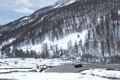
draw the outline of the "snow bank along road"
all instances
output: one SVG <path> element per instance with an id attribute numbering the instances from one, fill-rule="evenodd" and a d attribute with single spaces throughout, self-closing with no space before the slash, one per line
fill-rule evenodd
<path id="1" fill-rule="evenodd" d="M 83 64 L 83 67 L 75 68 L 74 65 L 68 64 L 69 65 L 64 65 L 56 67 L 51 68 L 45 71 L 46 72 L 54 72 L 67 73 L 75 73 L 80 72 L 85 70 L 94 69 L 103 69 L 104 68 L 110 70 L 119 70 L 120 72 L 120 64 Z"/>
<path id="2" fill-rule="evenodd" d="M 120 71 L 110 70 L 106 70 L 106 67 L 108 69 L 113 69 L 120 70 L 120 64 L 102 64 L 84 63 L 77 61 L 73 61 L 57 59 L 29 59 L 31 58 L 26 59 L 14 58 L 16 59 L 11 59 L 7 58 L 9 59 L 0 59 L 0 80 L 57 80 L 90 80 L 120 80 Z M 42 68 L 39 69 L 39 65 L 44 65 L 44 63 L 47 67 L 51 67 L 42 72 L 40 72 L 38 71 Z M 77 63 L 82 63 L 83 65 L 83 67 L 78 68 L 74 68 L 74 64 L 76 64 Z M 85 70 L 88 69 L 90 70 Z M 105 69 L 103 69 L 104 67 Z M 37 71 L 39 72 L 36 72 Z"/>

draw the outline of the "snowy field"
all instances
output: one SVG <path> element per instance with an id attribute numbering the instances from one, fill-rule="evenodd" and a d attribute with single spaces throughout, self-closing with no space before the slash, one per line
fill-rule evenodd
<path id="1" fill-rule="evenodd" d="M 43 72 L 38 72 L 38 66 L 42 65 L 47 66 L 60 66 L 66 64 L 66 65 L 68 64 L 72 64 L 75 62 L 73 61 L 68 60 L 54 59 L 32 59 L 30 58 L 26 59 L 22 59 L 18 58 L 16 59 L 0 59 L 0 80 L 94 80 L 92 79 L 97 80 L 120 80 L 120 71 L 116 71 L 103 69 L 93 69 L 87 70 L 77 73 L 49 73 L 42 71 Z"/>

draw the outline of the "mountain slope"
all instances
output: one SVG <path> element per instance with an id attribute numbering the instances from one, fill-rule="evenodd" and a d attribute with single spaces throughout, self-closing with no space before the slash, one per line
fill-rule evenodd
<path id="1" fill-rule="evenodd" d="M 120 13 L 119 15 L 120 7 L 119 0 L 72 0 L 70 3 L 70 0 L 60 0 L 62 1 L 58 1 L 52 6 L 41 9 L 29 16 L 25 17 L 22 18 L 8 24 L 4 25 L 0 28 L 0 44 L 1 54 L 5 54 L 10 57 L 29 57 L 50 58 L 58 57 L 65 58 L 78 58 L 87 61 L 93 61 L 97 58 L 97 61 L 101 61 L 105 62 L 110 61 L 110 62 L 115 61 L 119 61 L 120 41 Z"/>
<path id="2" fill-rule="evenodd" d="M 56 8 L 63 7 L 75 2 L 77 0 L 60 0 L 56 1 L 56 3 L 54 4 L 54 8 Z"/>

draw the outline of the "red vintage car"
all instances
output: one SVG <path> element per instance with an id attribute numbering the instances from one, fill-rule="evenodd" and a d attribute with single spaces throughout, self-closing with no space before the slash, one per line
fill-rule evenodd
<path id="1" fill-rule="evenodd" d="M 77 68 L 79 67 L 82 67 L 82 64 L 77 64 L 73 66 Z"/>

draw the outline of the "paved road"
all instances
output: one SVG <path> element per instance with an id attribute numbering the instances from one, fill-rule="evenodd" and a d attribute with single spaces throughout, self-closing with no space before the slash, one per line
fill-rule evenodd
<path id="1" fill-rule="evenodd" d="M 75 68 L 74 65 L 68 64 L 69 65 L 65 65 L 51 68 L 45 71 L 46 72 L 54 72 L 67 73 L 75 73 L 80 72 L 84 70 L 93 69 L 99 69 L 103 68 L 110 69 L 120 70 L 120 63 L 119 65 L 111 64 L 83 64 L 83 67 Z"/>

